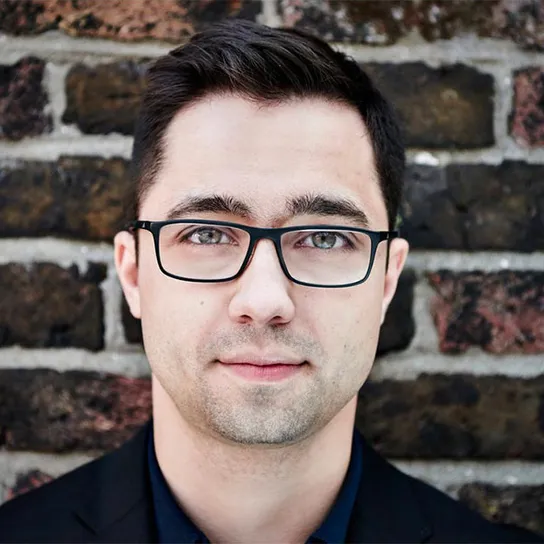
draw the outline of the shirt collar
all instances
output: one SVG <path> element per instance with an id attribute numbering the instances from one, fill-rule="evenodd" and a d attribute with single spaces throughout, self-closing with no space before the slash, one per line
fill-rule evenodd
<path id="1" fill-rule="evenodd" d="M 158 464 L 155 451 L 153 437 L 153 428 L 151 424 L 148 436 L 148 465 L 159 544 L 168 544 L 178 542 L 184 542 L 194 544 L 201 543 L 208 544 L 209 541 L 204 534 L 191 520 L 177 503 L 166 482 Z M 308 539 L 308 543 L 324 543 L 328 544 L 344 542 L 346 537 L 347 531 L 362 473 L 362 450 L 361 439 L 358 432 L 354 430 L 350 462 L 346 476 L 336 500 L 322 524 Z"/>

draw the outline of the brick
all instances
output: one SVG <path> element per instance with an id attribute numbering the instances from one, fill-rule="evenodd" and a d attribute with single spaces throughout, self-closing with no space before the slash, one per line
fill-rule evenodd
<path id="1" fill-rule="evenodd" d="M 30 450 L 46 452 L 87 451 L 102 451 L 116 448 L 133 435 L 136 430 L 148 420 L 151 414 L 151 396 L 150 379 L 130 378 L 91 372 L 74 371 L 62 373 L 52 370 L 0 369 L 0 419 L 2 426 L 0 437 L 0 446 L 10 450 Z"/>
<path id="2" fill-rule="evenodd" d="M 514 72 L 514 94 L 512 111 L 509 119 L 510 127 L 510 133 L 517 142 L 526 147 L 544 147 L 544 67 L 533 67 Z"/>
<path id="3" fill-rule="evenodd" d="M 106 272 L 105 265 L 89 263 L 88 271 L 82 275 L 75 266 L 66 269 L 52 263 L 37 263 L 29 266 L 13 263 L 0 266 L 0 347 L 18 345 L 31 348 L 66 347 L 77 347 L 95 351 L 103 348 L 103 304 L 99 284 L 105 278 Z"/>
<path id="4" fill-rule="evenodd" d="M 544 353 L 544 272 L 504 270 L 496 273 L 470 272 L 455 273 L 448 271 L 440 271 L 428 274 L 430 284 L 437 293 L 431 303 L 431 311 L 438 333 L 440 350 L 444 353 L 462 353 L 474 345 L 490 353 L 499 354 L 517 353 L 530 354 Z"/>
<path id="5" fill-rule="evenodd" d="M 544 166 L 527 164 L 522 162 L 506 161 L 498 165 L 471 165 L 455 164 L 442 168 L 414 165 L 408 168 L 405 181 L 405 193 L 401 212 L 403 219 L 402 232 L 414 248 L 472 250 L 509 250 L 526 252 L 544 249 Z"/>
<path id="6" fill-rule="evenodd" d="M 368 0 L 364 2 L 349 0 L 280 0 L 280 15 L 283 25 L 289 28 L 297 28 L 310 31 L 329 41 L 342 42 L 353 42 L 374 45 L 390 45 L 407 35 L 412 27 L 415 13 L 413 3 L 406 0 L 393 0 L 385 2 L 381 0 Z"/>
<path id="7" fill-rule="evenodd" d="M 360 391 L 356 419 L 356 425 L 381 453 L 389 457 L 409 459 L 419 458 L 424 459 L 440 458 L 449 459 L 544 459 L 544 375 L 531 379 L 510 378 L 503 376 L 491 376 L 423 374 L 412 381 L 400 381 L 388 380 L 366 383 Z"/>
<path id="8" fill-rule="evenodd" d="M 110 241 L 121 226 L 125 217 L 126 197 L 130 182 L 127 161 L 118 158 L 106 159 L 87 157 L 62 157 L 56 162 L 21 162 L 0 167 L 0 237 L 35 236 L 45 236 L 52 235 L 96 241 Z"/>
<path id="9" fill-rule="evenodd" d="M 126 299 L 123 296 L 121 303 L 121 315 L 125 338 L 128 343 L 137 344 L 142 344 L 143 342 L 141 324 L 141 320 L 134 318 L 130 312 Z"/>
<path id="10" fill-rule="evenodd" d="M 520 526 L 537 533 L 544 534 L 544 486 L 522 486 L 518 485 L 510 486 L 499 486 L 477 482 L 464 485 L 459 491 L 459 499 L 471 508 L 476 510 L 492 521 L 512 524 Z"/>
<path id="11" fill-rule="evenodd" d="M 369 63 L 362 66 L 386 97 L 390 100 L 397 111 L 404 131 L 405 142 L 408 147 L 437 149 L 444 148 L 471 149 L 494 145 L 493 112 L 494 83 L 491 75 L 484 74 L 473 68 L 459 64 L 444 66 L 436 69 L 419 62 L 400 64 L 386 64 Z"/>
<path id="12" fill-rule="evenodd" d="M 468 34 L 476 34 L 482 37 L 490 37 L 494 29 L 493 21 L 494 14 L 499 11 L 503 2 L 496 0 L 422 0 L 419 6 L 417 20 L 417 26 L 423 38 L 430 42 L 464 36 Z M 495 31 L 499 34 L 501 26 L 497 21 Z"/>
<path id="13" fill-rule="evenodd" d="M 5 500 L 9 500 L 17 496 L 25 493 L 31 490 L 36 489 L 42 485 L 54 479 L 52 476 L 36 469 L 17 475 L 15 484 L 11 487 L 7 489 Z"/>
<path id="14" fill-rule="evenodd" d="M 500 0 L 499 2 L 495 2 L 489 35 L 495 38 L 509 39 L 524 49 L 539 51 L 544 51 L 544 2 L 541 0 Z"/>
<path id="15" fill-rule="evenodd" d="M 42 60 L 32 57 L 27 57 L 12 65 L 0 65 L 0 140 L 20 140 L 26 137 L 34 136 L 50 132 L 52 128 L 52 118 L 45 110 L 48 102 L 47 94 L 43 85 L 43 79 L 45 64 Z"/>
<path id="16" fill-rule="evenodd" d="M 404 350 L 409 346 L 415 332 L 415 324 L 412 310 L 414 295 L 414 286 L 416 277 L 413 271 L 408 269 L 403 272 L 400 277 L 396 292 L 387 311 L 385 319 L 380 331 L 379 341 L 377 351 L 377 355 L 383 355 L 389 352 Z"/>
<path id="17" fill-rule="evenodd" d="M 116 63 L 104 64 L 93 67 L 88 67 L 81 64 L 75 65 L 68 74 L 65 82 L 67 101 L 67 106 L 62 118 L 63 123 L 75 123 L 82 132 L 92 134 L 116 132 L 129 135 L 133 134 L 135 121 L 138 112 L 140 101 L 145 85 L 145 64 L 132 61 L 125 61 Z"/>
<path id="18" fill-rule="evenodd" d="M 0 31 L 12 34 L 37 34 L 50 30 L 60 30 L 72 36 L 83 36 L 131 41 L 153 39 L 179 42 L 212 23 L 228 17 L 232 17 L 255 20 L 262 10 L 262 0 L 150 0 L 135 2 L 127 2 L 123 0 L 80 0 L 76 1 L 64 0 L 1 0 L 0 5 Z"/>

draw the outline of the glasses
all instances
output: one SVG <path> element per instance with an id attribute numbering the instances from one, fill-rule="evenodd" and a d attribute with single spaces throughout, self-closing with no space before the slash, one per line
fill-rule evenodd
<path id="1" fill-rule="evenodd" d="M 185 281 L 207 283 L 225 282 L 233 280 L 241 276 L 248 264 L 258 241 L 264 239 L 271 240 L 274 244 L 281 267 L 285 275 L 296 284 L 313 287 L 334 288 L 351 287 L 362 283 L 369 277 L 379 242 L 388 241 L 398 236 L 398 231 L 373 231 L 361 228 L 326 225 L 296 226 L 281 228 L 256 228 L 229 222 L 197 220 L 172 220 L 168 221 L 133 221 L 127 225 L 127 230 L 134 233 L 137 228 L 150 231 L 153 236 L 157 261 L 160 269 L 167 276 Z"/>

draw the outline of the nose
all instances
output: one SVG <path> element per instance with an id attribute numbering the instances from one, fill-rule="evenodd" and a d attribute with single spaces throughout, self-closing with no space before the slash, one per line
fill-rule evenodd
<path id="1" fill-rule="evenodd" d="M 251 324 L 258 326 L 286 324 L 294 318 L 295 307 L 290 294 L 291 283 L 282 270 L 273 242 L 269 240 L 260 240 L 255 247 L 251 260 L 244 271 L 241 277 L 236 280 L 237 288 L 235 293 L 229 304 L 229 317 L 238 323 Z"/>

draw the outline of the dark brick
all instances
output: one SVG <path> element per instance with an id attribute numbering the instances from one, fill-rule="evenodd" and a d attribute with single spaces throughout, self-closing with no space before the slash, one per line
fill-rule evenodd
<path id="1" fill-rule="evenodd" d="M 129 378 L 100 373 L 76 371 L 61 373 L 51 370 L 32 370 L 10 369 L 0 371 L 0 445 L 11 450 L 30 450 L 48 452 L 60 452 L 90 450 L 109 450 L 117 447 L 129 438 L 151 416 L 151 396 L 150 379 Z"/>
<path id="2" fill-rule="evenodd" d="M 43 77 L 45 64 L 42 60 L 32 57 L 27 57 L 12 65 L 0 65 L 0 139 L 15 140 L 50 132 L 52 127 L 52 117 L 44 111 L 48 101 L 46 92 L 43 86 Z"/>
<path id="3" fill-rule="evenodd" d="M 402 206 L 402 232 L 414 248 L 477 250 L 484 249 L 526 251 L 544 249 L 544 166 L 508 161 L 498 165 L 450 165 L 442 169 L 432 167 L 413 165 L 408 168 L 405 181 L 405 194 Z"/>
<path id="4" fill-rule="evenodd" d="M 510 378 L 502 376 L 491 376 L 423 374 L 413 381 L 400 381 L 388 380 L 365 383 L 360 392 L 356 420 L 356 425 L 383 455 L 396 458 L 503 459 L 544 459 L 544 431 L 538 423 L 538 414 L 544 394 L 544 375 L 531 379 Z"/>
<path id="5" fill-rule="evenodd" d="M 56 235 L 73 238 L 110 241 L 122 224 L 126 207 L 126 197 L 130 181 L 128 173 L 128 163 L 122 159 L 104 159 L 88 157 L 61 157 L 56 163 L 36 162 L 20 162 L 15 165 L 0 167 L 0 237 Z"/>
<path id="6" fill-rule="evenodd" d="M 496 273 L 439 271 L 428 275 L 430 283 L 437 293 L 431 304 L 431 310 L 438 333 L 440 350 L 445 353 L 456 353 L 465 352 L 470 346 L 477 346 L 489 352 L 498 354 L 511 353 L 544 353 L 544 272 L 520 272 L 504 270 Z"/>
<path id="7" fill-rule="evenodd" d="M 37 469 L 36 470 L 32 470 L 22 474 L 18 474 L 14 485 L 10 488 L 8 488 L 5 499 L 6 501 L 32 490 L 37 488 L 53 479 L 53 477 Z"/>
<path id="8" fill-rule="evenodd" d="M 490 21 L 491 25 L 490 36 L 496 38 L 509 39 L 523 48 L 531 50 L 544 51 L 544 4 L 543 0 L 501 0 L 498 2 L 494 2 L 493 16 Z"/>
<path id="9" fill-rule="evenodd" d="M 125 61 L 116 63 L 105 64 L 94 67 L 89 67 L 79 64 L 74 66 L 67 75 L 66 82 L 67 107 L 62 118 L 63 123 L 75 123 L 82 132 L 91 134 L 117 132 L 124 134 L 132 134 L 141 96 L 145 86 L 145 64 L 132 61 Z"/>
<path id="10" fill-rule="evenodd" d="M 428 41 L 449 39 L 475 33 L 483 37 L 489 37 L 493 29 L 492 21 L 495 10 L 499 9 L 501 2 L 497 0 L 421 0 L 418 11 L 418 25 L 421 35 Z"/>
<path id="11" fill-rule="evenodd" d="M 400 277 L 396 292 L 389 307 L 383 324 L 381 328 L 377 352 L 378 356 L 389 352 L 403 350 L 409 346 L 415 332 L 415 325 L 412 310 L 414 294 L 415 275 L 412 270 L 405 270 Z"/>
<path id="12" fill-rule="evenodd" d="M 510 117 L 510 133 L 514 139 L 523 145 L 533 147 L 544 147 L 544 67 L 533 67 L 514 72 L 514 91 L 513 108 Z"/>
<path id="13" fill-rule="evenodd" d="M 514 524 L 544 535 L 544 486 L 499 486 L 477 482 L 464 485 L 459 491 L 459 499 L 471 508 L 480 512 L 491 521 Z"/>
<path id="14" fill-rule="evenodd" d="M 123 328 L 126 341 L 130 343 L 139 344 L 143 343 L 141 324 L 141 320 L 134 318 L 131 313 L 125 298 L 123 296 L 121 303 L 121 312 Z"/>
<path id="15" fill-rule="evenodd" d="M 176 42 L 183 40 L 212 23 L 228 17 L 232 17 L 255 20 L 262 10 L 262 0 L 148 0 L 137 4 L 123 0 L 80 0 L 76 1 L 58 0 L 1 0 L 0 5 L 0 31 L 12 34 L 37 34 L 48 30 L 57 29 L 73 36 L 84 36 L 132 41 L 148 39 L 155 39 Z"/>
<path id="16" fill-rule="evenodd" d="M 385 2 L 381 0 L 368 0 L 364 2 L 349 0 L 280 0 L 280 15 L 284 26 L 299 28 L 316 34 L 329 41 L 342 42 L 354 42 L 372 45 L 388 45 L 396 42 L 400 38 L 406 36 L 414 23 L 415 10 L 412 2 L 408 0 L 394 0 Z"/>
<path id="17" fill-rule="evenodd" d="M 458 64 L 434 69 L 420 62 L 400 64 L 385 64 L 369 63 L 362 66 L 379 88 L 392 103 L 398 113 L 404 131 L 406 146 L 416 148 L 457 148 L 470 149 L 490 146 L 494 144 L 493 117 L 493 106 L 494 84 L 492 76 L 480 72 L 473 68 Z"/>
<path id="18" fill-rule="evenodd" d="M 103 306 L 101 293 L 98 283 L 106 277 L 106 266 L 96 264 L 90 266 L 95 269 L 90 273 L 91 279 L 81 275 L 75 266 L 65 269 L 51 263 L 39 263 L 28 266 L 13 263 L 0 266 L 0 346 L 18 345 L 35 348 L 52 347 L 78 347 L 93 350 L 103 349 Z"/>

